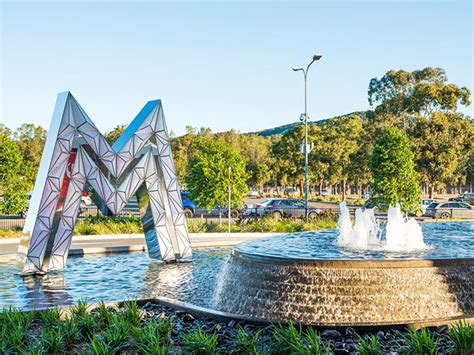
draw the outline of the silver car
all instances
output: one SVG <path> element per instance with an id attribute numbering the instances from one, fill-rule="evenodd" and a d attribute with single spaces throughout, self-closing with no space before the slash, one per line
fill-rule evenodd
<path id="1" fill-rule="evenodd" d="M 449 201 L 444 203 L 434 202 L 429 205 L 425 211 L 424 216 L 435 218 L 446 219 L 450 218 L 467 219 L 474 219 L 474 208 L 466 203 Z"/>

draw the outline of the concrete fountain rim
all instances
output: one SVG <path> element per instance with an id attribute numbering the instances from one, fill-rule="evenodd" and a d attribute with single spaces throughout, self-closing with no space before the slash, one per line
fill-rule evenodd
<path id="1" fill-rule="evenodd" d="M 342 268 L 354 268 L 375 269 L 379 268 L 383 269 L 390 268 L 417 268 L 440 267 L 474 266 L 474 258 L 426 259 L 407 258 L 393 259 L 339 259 L 303 258 L 299 258 L 275 256 L 244 252 L 234 248 L 232 252 L 232 255 L 241 259 L 263 264 L 282 265 L 297 265 L 319 267 Z"/>

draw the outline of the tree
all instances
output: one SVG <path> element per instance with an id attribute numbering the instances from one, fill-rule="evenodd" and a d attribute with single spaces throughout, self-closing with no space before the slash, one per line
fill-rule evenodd
<path id="1" fill-rule="evenodd" d="M 418 179 L 418 175 L 415 170 L 414 155 L 410 148 L 410 143 L 408 137 L 398 129 L 394 128 L 386 128 L 381 135 L 375 141 L 373 153 L 371 159 L 371 169 L 373 177 L 372 188 L 373 197 L 377 202 L 381 202 L 393 205 L 399 203 L 404 211 L 417 211 L 421 195 L 421 191 Z"/>
<path id="2" fill-rule="evenodd" d="M 27 177 L 30 182 L 33 183 L 38 170 L 47 136 L 47 131 L 43 128 L 30 123 L 24 123 L 14 132 L 14 138 L 23 156 L 23 163 L 26 168 L 23 175 Z"/>
<path id="3" fill-rule="evenodd" d="M 396 71 L 392 70 L 388 71 L 381 79 L 374 78 L 370 80 L 368 93 L 369 97 L 369 102 L 371 106 L 376 106 L 375 112 L 385 112 L 397 116 L 405 114 L 420 114 L 427 117 L 433 112 L 440 111 L 444 112 L 449 111 L 456 111 L 459 103 L 466 106 L 470 104 L 470 92 L 468 88 L 455 85 L 447 82 L 447 76 L 444 69 L 440 68 L 435 68 L 427 67 L 421 70 L 416 70 L 412 72 L 401 70 Z"/>
<path id="4" fill-rule="evenodd" d="M 211 209 L 217 205 L 224 206 L 228 204 L 229 168 L 231 169 L 231 177 L 230 181 L 231 191 L 231 204 L 241 205 L 244 198 L 248 191 L 246 183 L 248 176 L 245 166 L 245 159 L 233 149 L 218 141 L 209 141 L 202 139 L 197 139 L 194 143 L 197 152 L 189 162 L 185 179 L 187 188 L 190 193 L 192 199 L 194 199 L 198 205 Z"/>
<path id="5" fill-rule="evenodd" d="M 325 152 L 323 153 L 329 163 L 328 174 L 329 172 L 329 181 L 332 183 L 340 182 L 342 186 L 342 198 L 345 199 L 352 157 L 358 150 L 360 137 L 362 130 L 362 120 L 360 116 L 356 115 L 342 116 L 331 120 L 321 126 L 322 136 L 325 141 Z"/>
<path id="6" fill-rule="evenodd" d="M 33 186 L 27 177 L 31 174 L 28 167 L 24 164 L 21 152 L 17 144 L 4 134 L 0 134 L 0 214 L 17 214 L 26 210 L 28 194 Z"/>
<path id="7" fill-rule="evenodd" d="M 118 125 L 111 131 L 105 134 L 104 136 L 107 142 L 111 145 L 113 145 L 118 139 L 127 127 L 127 125 L 123 124 L 119 124 L 121 125 Z"/>
<path id="8" fill-rule="evenodd" d="M 465 181 L 468 171 L 469 157 L 469 153 L 474 147 L 474 124 L 468 119 L 461 114 L 453 113 L 433 113 L 429 120 L 419 116 L 409 134 L 413 137 L 413 149 L 415 150 L 416 162 L 421 176 L 421 180 L 428 185 L 428 189 L 429 197 L 432 198 L 434 190 L 444 187 L 446 183 L 453 183 Z"/>

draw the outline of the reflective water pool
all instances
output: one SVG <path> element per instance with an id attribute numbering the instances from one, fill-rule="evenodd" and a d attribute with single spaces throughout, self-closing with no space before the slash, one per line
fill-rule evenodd
<path id="1" fill-rule="evenodd" d="M 18 270 L 10 266 L 15 259 L 9 258 L 0 259 L 0 308 L 12 306 L 28 309 L 47 306 L 72 304 L 79 299 L 84 298 L 91 302 L 96 302 L 100 300 L 113 301 L 151 297 L 159 295 L 193 303 L 202 306 L 209 306 L 212 302 L 217 277 L 231 250 L 227 248 L 200 250 L 194 253 L 194 259 L 192 263 L 164 264 L 151 260 L 146 253 L 139 253 L 100 255 L 68 258 L 67 269 L 49 273 L 43 276 L 21 277 L 17 274 Z"/>
<path id="2" fill-rule="evenodd" d="M 15 306 L 27 309 L 47 306 L 72 304 L 82 297 L 93 303 L 101 300 L 112 301 L 161 296 L 168 297 L 206 307 L 211 307 L 214 303 L 214 295 L 218 278 L 231 252 L 232 248 L 218 248 L 195 251 L 193 262 L 180 264 L 164 264 L 151 260 L 146 253 L 95 255 L 69 258 L 66 269 L 41 276 L 20 277 L 16 268 L 12 267 L 15 258 L 0 258 L 0 308 Z M 459 223 L 432 223 L 422 225 L 426 243 L 430 245 L 431 249 L 417 254 L 403 255 L 372 251 L 368 253 L 360 253 L 336 248 L 333 244 L 338 234 L 338 230 L 332 230 L 285 235 L 261 239 L 241 244 L 237 248 L 247 253 L 292 258 L 327 258 L 340 259 L 375 258 L 474 258 L 474 222 L 461 222 Z"/>
<path id="3" fill-rule="evenodd" d="M 364 252 L 346 249 L 335 246 L 335 241 L 338 235 L 338 231 L 334 229 L 314 232 L 297 233 L 259 239 L 240 244 L 236 249 L 247 254 L 284 258 L 307 259 L 376 259 L 399 258 L 443 259 L 462 258 L 474 258 L 474 222 L 450 222 L 448 223 L 426 223 L 421 225 L 425 242 L 428 246 L 426 250 L 408 253 L 397 253 L 389 252 L 375 248 Z"/>

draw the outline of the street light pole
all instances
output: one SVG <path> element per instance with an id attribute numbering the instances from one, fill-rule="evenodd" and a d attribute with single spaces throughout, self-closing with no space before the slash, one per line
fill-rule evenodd
<path id="1" fill-rule="evenodd" d="M 319 60 L 323 56 L 319 55 L 314 55 L 311 61 L 306 68 L 307 69 L 301 68 L 292 68 L 293 71 L 302 71 L 304 75 L 304 99 L 305 103 L 304 116 L 304 123 L 305 127 L 304 140 L 304 165 L 305 163 L 304 172 L 304 186 L 305 208 L 305 220 L 308 221 L 308 127 L 307 120 L 308 122 L 307 107 L 307 77 L 308 71 L 310 67 L 314 62 Z"/>

